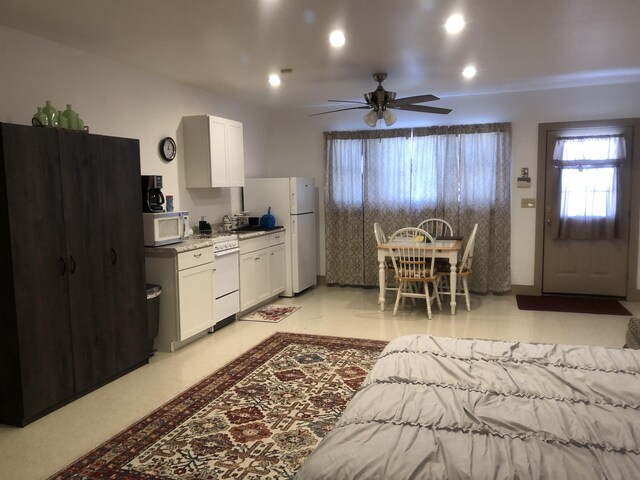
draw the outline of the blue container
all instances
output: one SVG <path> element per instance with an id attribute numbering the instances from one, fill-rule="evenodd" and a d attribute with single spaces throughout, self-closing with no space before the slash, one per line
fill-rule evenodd
<path id="1" fill-rule="evenodd" d="M 271 207 L 268 207 L 268 209 L 267 214 L 263 215 L 260 219 L 259 225 L 262 227 L 270 228 L 274 227 L 276 223 L 275 218 L 270 212 L 271 212 Z"/>

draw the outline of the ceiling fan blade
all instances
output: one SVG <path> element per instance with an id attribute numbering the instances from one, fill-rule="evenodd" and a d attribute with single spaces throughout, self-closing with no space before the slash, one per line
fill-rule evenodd
<path id="1" fill-rule="evenodd" d="M 323 112 L 318 113 L 314 114 L 310 114 L 309 116 L 315 116 L 320 115 L 337 112 L 349 110 L 360 109 L 370 109 L 370 107 L 368 106 L 361 106 L 357 107 L 352 107 L 341 109 Z"/>
<path id="2" fill-rule="evenodd" d="M 402 98 L 393 100 L 390 102 L 390 106 L 399 105 L 405 105 L 419 103 L 429 102 L 439 100 L 440 98 L 434 95 L 430 94 L 425 94 L 427 95 L 422 95 Z"/>
<path id="3" fill-rule="evenodd" d="M 326 100 L 329 102 L 349 103 L 360 104 L 367 104 L 366 102 L 358 101 L 354 101 L 336 100 Z"/>
<path id="4" fill-rule="evenodd" d="M 452 109 L 436 107 L 415 105 L 400 105 L 396 106 L 392 106 L 391 108 L 399 109 L 402 110 L 419 112 L 424 113 L 446 114 L 451 113 Z"/>

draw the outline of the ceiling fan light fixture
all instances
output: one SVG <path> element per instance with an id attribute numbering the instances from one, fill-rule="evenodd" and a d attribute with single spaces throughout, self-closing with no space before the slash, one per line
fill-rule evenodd
<path id="1" fill-rule="evenodd" d="M 396 122 L 397 118 L 395 114 L 389 110 L 385 109 L 382 114 L 382 117 L 385 122 L 386 126 L 390 126 L 394 124 Z"/>
<path id="2" fill-rule="evenodd" d="M 363 119 L 368 126 L 372 128 L 376 126 L 378 119 L 378 115 L 376 111 L 375 110 L 371 110 L 365 115 L 364 115 Z"/>

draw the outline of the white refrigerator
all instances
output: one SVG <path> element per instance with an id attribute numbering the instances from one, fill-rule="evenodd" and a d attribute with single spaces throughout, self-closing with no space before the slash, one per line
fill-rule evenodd
<path id="1" fill-rule="evenodd" d="M 244 209 L 250 211 L 252 216 L 263 216 L 271 206 L 271 214 L 275 217 L 276 225 L 285 227 L 286 231 L 285 253 L 286 271 L 286 289 L 282 295 L 290 297 L 316 284 L 317 280 L 317 241 L 315 203 L 315 178 L 293 177 L 287 178 L 247 178 L 243 189 Z"/>

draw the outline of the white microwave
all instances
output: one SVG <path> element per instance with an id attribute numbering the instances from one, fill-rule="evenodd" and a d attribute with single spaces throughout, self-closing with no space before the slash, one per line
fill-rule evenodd
<path id="1" fill-rule="evenodd" d="M 144 239 L 144 245 L 150 247 L 165 245 L 180 242 L 185 238 L 185 233 L 189 228 L 188 222 L 189 212 L 160 212 L 158 213 L 143 213 Z"/>

